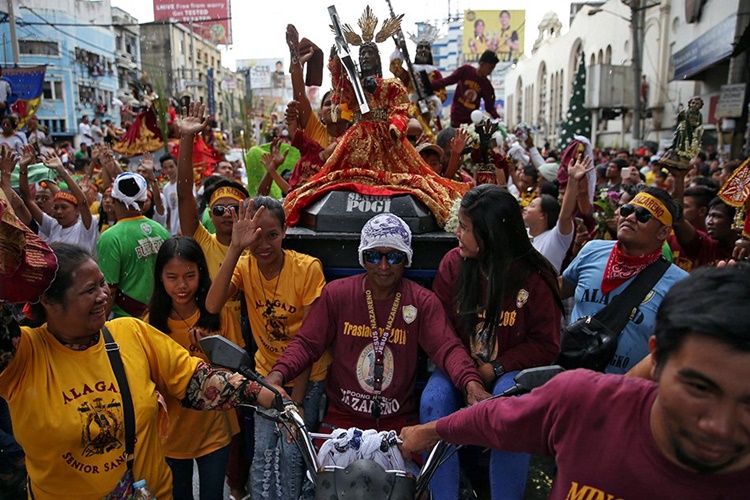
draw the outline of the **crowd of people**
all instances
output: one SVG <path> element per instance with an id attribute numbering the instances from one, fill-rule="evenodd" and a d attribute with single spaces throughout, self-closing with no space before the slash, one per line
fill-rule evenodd
<path id="1" fill-rule="evenodd" d="M 396 57 L 390 68 L 399 79 L 384 78 L 373 30 L 360 37 L 360 83 L 333 53 L 329 62 L 333 85 L 316 114 L 304 88 L 303 69 L 318 48 L 289 25 L 286 32 L 295 98 L 286 109 L 286 139 L 276 138 L 261 157 L 262 179 L 246 186 L 240 176 L 240 163 L 219 155 L 207 170 L 204 135 L 211 127 L 203 104 L 192 103 L 170 122 L 175 139 L 168 153 L 146 154 L 134 162 L 115 153 L 118 137 L 132 141 L 136 132 L 120 134 L 84 117 L 79 126 L 80 150 L 52 144 L 32 117 L 23 135 L 11 114 L 0 119 L 0 219 L 2 226 L 0 356 L 0 480 L 8 491 L 26 489 L 31 498 L 129 498 L 135 480 L 144 479 L 158 498 L 193 498 L 193 468 L 197 465 L 201 499 L 222 499 L 225 481 L 233 498 L 308 498 L 312 495 L 299 451 L 275 425 L 246 407 L 247 403 L 270 407 L 274 393 L 240 374 L 212 366 L 198 341 L 219 334 L 251 352 L 255 371 L 299 407 L 309 431 L 354 427 L 399 432 L 410 469 L 436 441 L 492 447 L 488 473 L 491 499 L 523 498 L 531 454 L 554 456 L 557 466 L 552 498 L 616 498 L 695 497 L 742 498 L 750 489 L 750 321 L 745 304 L 750 294 L 748 244 L 743 193 L 730 194 L 749 163 L 723 162 L 701 151 L 686 170 L 664 164 L 661 152 L 598 149 L 579 136 L 561 151 L 535 145 L 524 127 L 489 138 L 468 125 L 483 99 L 489 117 L 497 117 L 489 77 L 499 59 L 492 50 L 443 79 L 439 74 L 407 75 L 430 93 L 457 84 L 449 119 L 420 116 L 414 88 Z M 285 249 L 286 230 L 310 204 L 332 189 L 380 197 L 408 193 L 428 206 L 439 225 L 456 234 L 457 246 L 442 257 L 429 289 L 403 275 L 416 259 L 410 226 L 395 213 L 373 216 L 361 229 L 357 256 L 364 273 L 327 281 L 322 257 Z M 615 333 L 616 346 L 599 371 L 572 370 L 527 396 L 485 401 L 511 387 L 520 370 L 555 364 L 565 347 L 567 327 L 596 316 L 632 292 L 630 285 L 659 264 L 663 268 Z M 451 454 L 430 483 L 432 498 L 458 499 L 463 456 Z M 435 364 L 422 391 L 416 390 L 420 350 Z M 430 67 L 429 44 L 421 43 L 416 64 Z M 385 23 L 376 40 L 389 39 L 396 24 Z M 360 112 L 361 87 L 370 111 Z M 293 148 L 299 159 L 284 172 Z M 268 196 L 275 185 L 282 198 Z"/>

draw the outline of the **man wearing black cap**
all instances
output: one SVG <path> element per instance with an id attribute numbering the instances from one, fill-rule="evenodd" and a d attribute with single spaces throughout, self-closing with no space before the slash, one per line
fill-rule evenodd
<path id="1" fill-rule="evenodd" d="M 484 108 L 495 120 L 500 118 L 495 108 L 495 94 L 491 83 L 488 78 L 498 62 L 498 57 L 493 51 L 487 50 L 480 56 L 478 69 L 469 63 L 460 67 L 447 77 L 432 82 L 432 90 L 438 90 L 452 84 L 457 84 L 451 107 L 451 126 L 457 129 L 462 123 L 471 124 L 471 112 L 479 108 L 480 99 L 484 100 Z"/>

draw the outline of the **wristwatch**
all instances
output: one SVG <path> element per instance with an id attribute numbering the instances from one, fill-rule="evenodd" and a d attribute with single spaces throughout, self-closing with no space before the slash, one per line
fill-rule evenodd
<path id="1" fill-rule="evenodd" d="M 496 379 L 501 377 L 501 376 L 505 374 L 505 370 L 502 364 L 497 360 L 493 360 L 489 362 L 493 369 L 494 375 Z"/>

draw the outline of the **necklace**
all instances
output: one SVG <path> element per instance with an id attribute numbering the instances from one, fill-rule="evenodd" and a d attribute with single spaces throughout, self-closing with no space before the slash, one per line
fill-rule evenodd
<path id="1" fill-rule="evenodd" d="M 384 352 L 387 341 L 390 336 L 392 328 L 401 298 L 401 293 L 397 292 L 394 298 L 386 325 L 381 335 L 379 334 L 371 291 L 368 287 L 365 292 L 369 318 L 370 322 L 374 353 L 375 357 L 373 369 L 373 389 L 375 392 L 375 398 L 372 403 L 371 412 L 376 421 L 377 427 L 382 411 L 382 406 L 381 395 L 384 371 Z"/>
<path id="2" fill-rule="evenodd" d="M 268 317 L 275 316 L 275 307 L 276 295 L 279 283 L 285 260 L 285 257 L 282 253 L 282 262 L 279 271 L 277 275 L 273 293 L 271 301 L 269 301 L 265 293 L 265 287 L 263 282 L 262 272 L 258 263 L 258 270 L 260 287 L 263 294 L 264 300 L 266 307 L 265 311 L 263 312 L 263 316 Z"/>
<path id="3" fill-rule="evenodd" d="M 180 313 L 178 310 L 173 307 L 172 310 L 179 318 L 188 328 L 188 331 L 189 335 L 194 333 L 195 327 L 195 325 L 190 325 L 186 320 Z M 193 316 L 196 313 L 194 312 L 187 317 Z"/>

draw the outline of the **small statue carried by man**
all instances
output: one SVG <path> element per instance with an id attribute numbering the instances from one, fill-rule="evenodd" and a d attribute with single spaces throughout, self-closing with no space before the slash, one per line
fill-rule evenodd
<path id="1" fill-rule="evenodd" d="M 690 170 L 690 161 L 701 152 L 703 130 L 701 109 L 704 104 L 703 98 L 696 96 L 689 99 L 687 109 L 680 112 L 677 117 L 677 122 L 674 133 L 673 143 L 661 159 L 660 163 L 666 166 L 686 170 Z"/>

